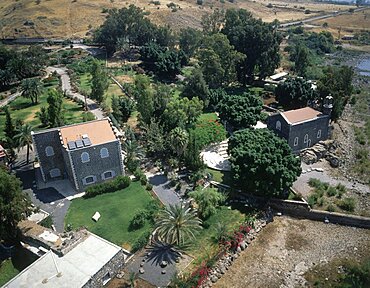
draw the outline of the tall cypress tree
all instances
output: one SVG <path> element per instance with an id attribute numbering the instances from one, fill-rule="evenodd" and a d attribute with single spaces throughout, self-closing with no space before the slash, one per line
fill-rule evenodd
<path id="1" fill-rule="evenodd" d="M 9 148 L 13 148 L 14 141 L 13 140 L 16 133 L 14 124 L 10 114 L 9 108 L 6 105 L 4 110 L 6 118 L 5 121 L 5 126 L 4 131 L 6 138 L 6 140 L 9 146 Z"/>

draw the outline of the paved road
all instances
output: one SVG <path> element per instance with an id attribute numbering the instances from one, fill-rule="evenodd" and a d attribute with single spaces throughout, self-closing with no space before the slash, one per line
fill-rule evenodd
<path id="1" fill-rule="evenodd" d="M 296 26 L 302 24 L 311 22 L 324 19 L 335 17 L 341 15 L 348 14 L 352 14 L 348 11 L 340 11 L 342 12 L 331 13 L 323 15 L 315 16 L 308 18 L 300 20 L 285 23 L 281 23 L 279 26 L 282 28 L 285 28 L 291 26 Z M 354 12 L 356 12 L 364 10 L 369 9 L 369 7 L 360 7 L 362 8 L 358 8 L 354 9 Z"/>
<path id="2" fill-rule="evenodd" d="M 161 201 L 163 203 L 168 206 L 170 205 L 174 205 L 180 203 L 181 201 L 180 197 L 176 194 L 173 188 L 171 188 L 169 184 L 170 182 L 165 175 L 161 174 L 153 175 L 154 174 L 150 174 L 146 176 L 148 177 L 149 181 L 153 186 L 153 190 Z"/>
<path id="3" fill-rule="evenodd" d="M 47 74 L 52 73 L 55 71 L 60 75 L 62 84 L 62 90 L 66 93 L 83 101 L 85 101 L 85 96 L 82 95 L 73 91 L 71 85 L 70 78 L 67 72 L 67 68 L 63 67 L 55 67 L 51 66 L 46 68 Z M 86 100 L 89 111 L 94 114 L 97 119 L 101 119 L 105 117 L 103 112 L 102 110 L 96 102 L 91 99 L 87 98 Z"/>
<path id="4" fill-rule="evenodd" d="M 21 95 L 21 92 L 18 92 L 14 93 L 10 95 L 6 98 L 1 101 L 0 102 L 0 107 L 6 106 L 7 105 L 16 98 Z"/>

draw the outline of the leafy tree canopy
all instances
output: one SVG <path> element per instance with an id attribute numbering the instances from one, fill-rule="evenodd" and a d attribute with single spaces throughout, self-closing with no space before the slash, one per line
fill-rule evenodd
<path id="1" fill-rule="evenodd" d="M 203 36 L 201 31 L 198 30 L 193 28 L 188 27 L 181 30 L 179 36 L 179 42 L 180 48 L 184 51 L 188 58 L 192 57 L 199 46 L 201 40 Z"/>
<path id="2" fill-rule="evenodd" d="M 276 136 L 273 132 L 266 129 L 245 129 L 235 132 L 229 141 L 229 151 L 231 167 L 233 176 L 238 185 L 246 192 L 269 197 L 281 197 L 290 188 L 301 172 L 300 159 L 294 156 L 286 141 Z"/>
<path id="3" fill-rule="evenodd" d="M 31 207 L 31 203 L 28 197 L 22 190 L 21 185 L 21 181 L 13 175 L 8 174 L 5 170 L 0 168 L 0 235 L 0 239 L 5 240 L 13 239 L 17 233 L 17 224 L 31 214 L 30 207 Z"/>
<path id="4" fill-rule="evenodd" d="M 199 214 L 201 218 L 206 219 L 216 212 L 217 208 L 220 204 L 226 200 L 226 196 L 214 188 L 208 188 L 202 189 L 198 188 L 198 189 L 189 193 L 189 196 L 193 198 L 196 202 L 198 206 L 198 208 Z"/>
<path id="5" fill-rule="evenodd" d="M 295 109 L 299 108 L 306 107 L 309 101 L 313 101 L 318 96 L 312 88 L 311 84 L 302 78 L 288 78 L 287 80 L 279 84 L 275 90 L 276 99 L 279 103 L 285 109 Z"/>
<path id="6" fill-rule="evenodd" d="M 352 67 L 346 66 L 336 67 L 330 66 L 324 69 L 324 76 L 319 80 L 318 85 L 318 91 L 322 101 L 330 94 L 332 95 L 333 99 L 333 108 L 331 116 L 331 119 L 335 121 L 341 116 L 345 106 L 347 103 L 353 91 L 353 87 L 352 83 L 354 72 Z"/>
<path id="7" fill-rule="evenodd" d="M 203 74 L 201 70 L 197 68 L 195 68 L 192 72 L 191 76 L 187 79 L 182 95 L 183 95 L 189 98 L 198 97 L 202 100 L 205 106 L 207 107 L 209 103 L 209 89 L 207 84 L 204 78 Z"/>
<path id="8" fill-rule="evenodd" d="M 222 99 L 218 107 L 220 114 L 220 118 L 227 121 L 229 123 L 235 128 L 238 129 L 246 128 L 255 125 L 260 118 L 262 107 L 262 103 L 261 99 L 257 96 L 249 93 L 245 93 L 241 95 L 230 95 Z"/>
<path id="9" fill-rule="evenodd" d="M 238 74 L 239 80 L 244 84 L 246 80 L 245 77 L 252 77 L 253 75 L 257 75 L 263 78 L 269 75 L 273 74 L 274 70 L 278 67 L 280 60 L 279 46 L 282 39 L 281 35 L 277 31 L 274 23 L 266 23 L 259 19 L 255 19 L 250 12 L 243 9 L 236 10 L 232 9 L 226 11 L 225 18 L 225 22 L 221 32 L 225 34 L 237 51 L 245 55 L 244 61 L 238 67 Z"/>

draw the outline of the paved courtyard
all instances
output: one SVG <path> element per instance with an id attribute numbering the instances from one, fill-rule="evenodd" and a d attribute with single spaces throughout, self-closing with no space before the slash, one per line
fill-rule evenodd
<path id="1" fill-rule="evenodd" d="M 155 193 L 161 201 L 163 203 L 166 205 L 174 205 L 180 203 L 181 201 L 180 197 L 175 192 L 174 188 L 170 187 L 170 182 L 167 177 L 163 174 L 147 174 L 149 182 L 153 185 L 153 189 Z"/>

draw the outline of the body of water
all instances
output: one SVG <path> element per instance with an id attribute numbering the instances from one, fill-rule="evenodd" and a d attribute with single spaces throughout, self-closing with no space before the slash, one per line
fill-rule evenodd
<path id="1" fill-rule="evenodd" d="M 359 63 L 356 67 L 360 70 L 360 75 L 366 76 L 370 76 L 370 55 L 369 57 L 362 60 Z"/>

